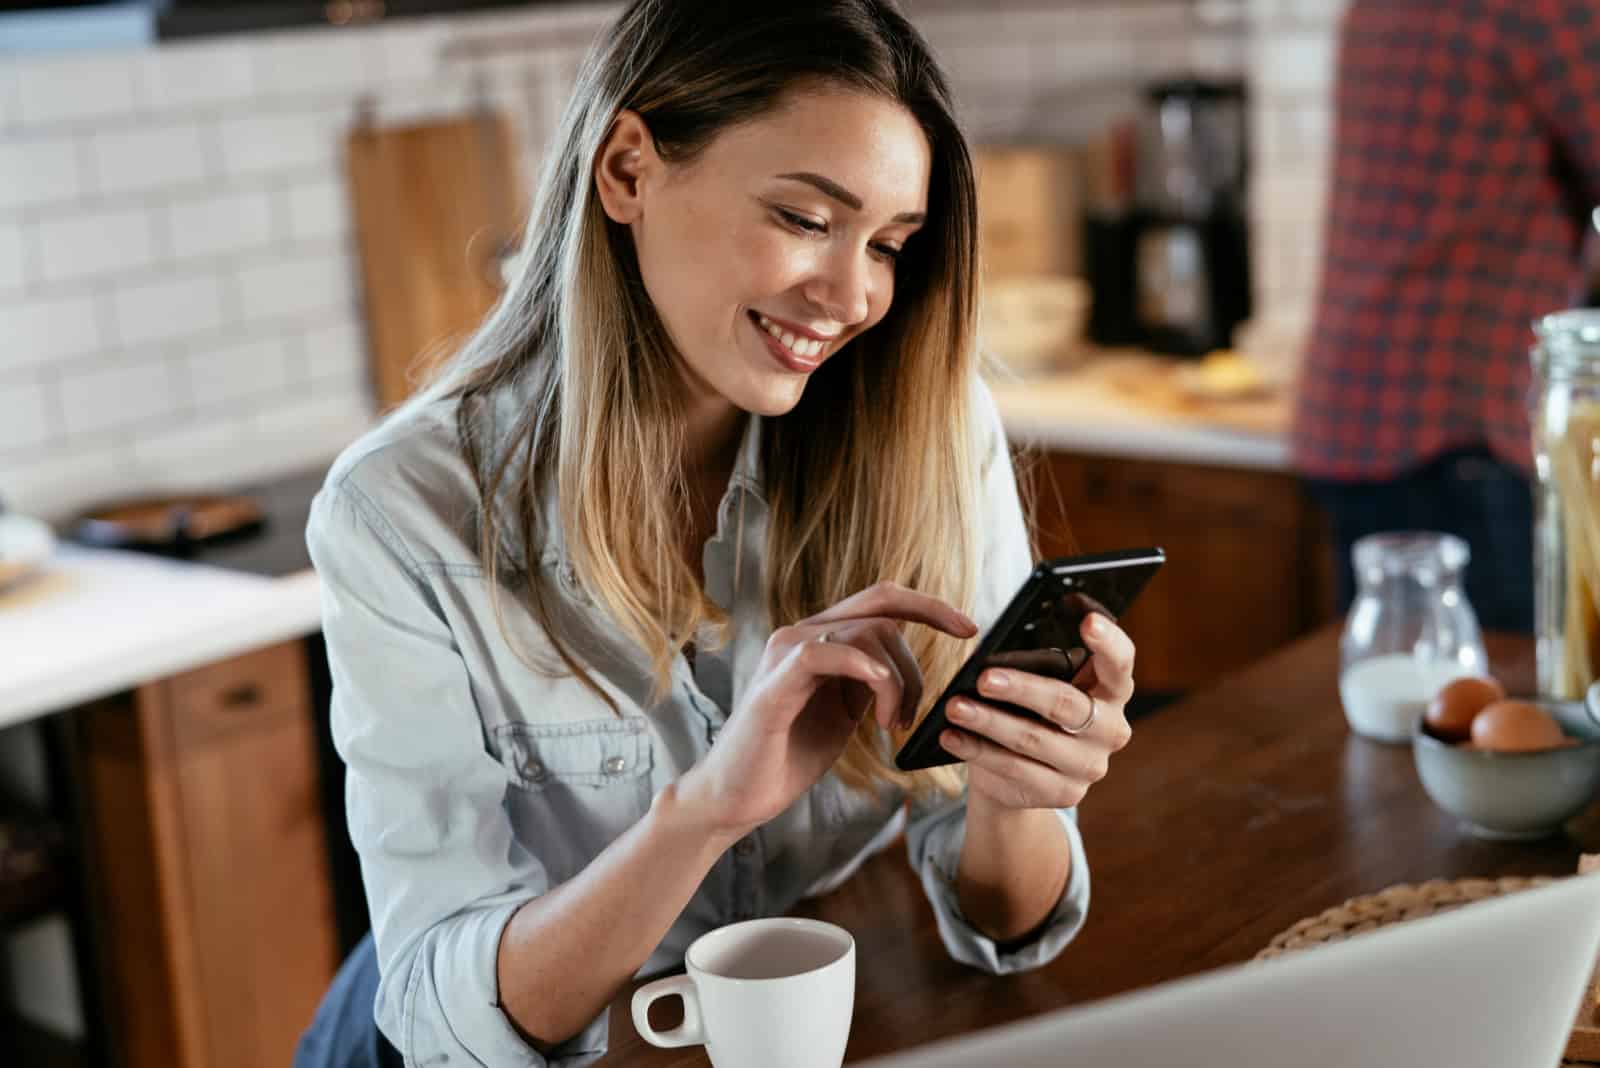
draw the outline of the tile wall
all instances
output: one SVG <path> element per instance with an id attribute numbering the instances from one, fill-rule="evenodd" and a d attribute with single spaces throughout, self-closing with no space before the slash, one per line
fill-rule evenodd
<path id="1" fill-rule="evenodd" d="M 530 176 L 587 43 L 617 9 L 612 3 L 393 23 L 389 25 L 214 39 L 133 50 L 0 57 L 0 499 L 14 508 L 57 518 L 100 498 L 137 491 L 223 485 L 324 460 L 368 425 L 372 417 L 350 210 L 343 181 L 340 141 L 367 101 L 379 122 L 464 113 L 483 97 L 515 114 Z M 975 140 L 1079 140 L 1134 103 L 1137 84 L 1153 76 L 1185 70 L 1239 74 L 1249 60 L 1241 3 L 1178 1 L 915 0 L 907 6 L 943 56 Z M 493 54 L 462 58 L 472 44 L 503 45 Z"/>

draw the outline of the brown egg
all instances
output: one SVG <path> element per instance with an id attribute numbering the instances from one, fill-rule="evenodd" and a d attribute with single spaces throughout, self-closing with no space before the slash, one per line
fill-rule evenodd
<path id="1" fill-rule="evenodd" d="M 1526 701 L 1502 700 L 1487 706 L 1472 721 L 1471 740 L 1480 749 L 1501 752 L 1527 752 L 1561 747 L 1565 742 L 1565 736 L 1557 722 L 1541 708 Z"/>
<path id="2" fill-rule="evenodd" d="M 1505 690 L 1497 680 L 1487 677 L 1463 677 L 1451 681 L 1436 694 L 1425 712 L 1425 723 L 1434 735 L 1447 742 L 1465 741 L 1471 736 L 1473 720 L 1480 711 L 1492 703 L 1505 699 Z"/>

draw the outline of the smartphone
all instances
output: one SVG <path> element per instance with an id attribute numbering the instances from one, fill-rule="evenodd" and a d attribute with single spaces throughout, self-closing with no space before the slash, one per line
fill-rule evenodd
<path id="1" fill-rule="evenodd" d="M 1079 634 L 1085 616 L 1097 611 L 1116 621 L 1165 561 L 1164 550 L 1154 547 L 1049 560 L 1036 566 L 1000 616 L 894 758 L 897 769 L 909 771 L 960 762 L 939 743 L 940 735 L 949 724 L 944 709 L 952 697 L 967 696 L 1035 720 L 1043 718 L 1023 707 L 978 695 L 977 680 L 988 667 L 1010 667 L 1072 683 L 1090 656 Z"/>

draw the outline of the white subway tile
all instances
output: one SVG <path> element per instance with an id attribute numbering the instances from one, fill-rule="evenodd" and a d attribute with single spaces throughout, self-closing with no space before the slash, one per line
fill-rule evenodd
<path id="1" fill-rule="evenodd" d="M 176 258 L 181 260 L 235 253 L 264 247 L 273 241 L 272 195 L 264 190 L 243 190 L 171 202 L 168 211 L 170 245 Z"/>
<path id="2" fill-rule="evenodd" d="M 19 120 L 27 126 L 75 120 L 120 118 L 132 114 L 137 108 L 140 97 L 139 62 L 132 52 L 109 52 L 101 54 L 60 56 L 27 60 L 16 67 Z"/>
<path id="3" fill-rule="evenodd" d="M 290 358 L 286 340 L 282 337 L 264 337 L 245 341 L 191 346 L 184 361 L 196 410 L 203 412 L 225 405 L 231 401 L 280 391 L 288 384 Z"/>
<path id="4" fill-rule="evenodd" d="M 1253 59 L 1253 70 L 1256 91 L 1267 95 L 1286 93 L 1325 94 L 1331 89 L 1336 42 L 1333 34 L 1305 31 L 1275 33 L 1256 41 Z"/>
<path id="5" fill-rule="evenodd" d="M 193 184 L 204 180 L 210 172 L 200 127 L 190 122 L 183 125 L 139 126 L 94 134 L 90 142 L 95 180 L 99 192 L 114 194 Z"/>
<path id="6" fill-rule="evenodd" d="M 77 445 L 52 443 L 49 449 L 33 449 L 0 457 L 0 481 L 8 507 L 49 520 L 66 519 L 94 503 L 111 498 L 124 496 L 138 488 L 130 482 L 130 451 L 125 441 L 102 439 Z"/>
<path id="7" fill-rule="evenodd" d="M 254 74 L 246 46 L 236 41 L 206 39 L 188 43 L 166 43 L 143 56 L 142 74 L 148 110 L 156 113 L 215 106 L 248 99 L 255 94 Z"/>
<path id="8" fill-rule="evenodd" d="M 255 416 L 253 429 L 258 438 L 258 448 L 272 453 L 286 465 L 324 460 L 346 446 L 371 426 L 374 414 L 372 400 L 363 392 L 321 392 L 309 399 L 294 399 L 280 405 L 260 408 Z"/>
<path id="9" fill-rule="evenodd" d="M 391 25 L 377 27 L 373 31 L 382 54 L 382 72 L 386 85 L 432 78 L 438 74 L 440 67 L 439 51 L 447 31 L 441 20 L 435 19 L 401 20 Z"/>
<path id="10" fill-rule="evenodd" d="M 56 282 L 124 272 L 149 265 L 157 257 L 153 215 L 143 210 L 126 209 L 106 211 L 83 211 L 41 220 L 39 228 L 43 280 Z"/>
<path id="11" fill-rule="evenodd" d="M 0 210 L 34 206 L 73 200 L 83 192 L 85 185 L 76 138 L 65 135 L 22 135 L 0 139 Z"/>
<path id="12" fill-rule="evenodd" d="M 18 110 L 16 72 L 10 65 L 0 66 L 0 129 L 4 129 L 18 122 Z"/>
<path id="13" fill-rule="evenodd" d="M 342 238 L 352 230 L 352 223 L 347 191 L 342 177 L 334 177 L 291 186 L 284 194 L 291 238 L 296 241 L 307 241 Z"/>
<path id="14" fill-rule="evenodd" d="M 139 479 L 167 490 L 196 490 L 249 477 L 254 442 L 250 418 L 245 415 L 226 416 L 202 413 L 195 422 L 140 433 L 132 445 L 132 460 Z"/>
<path id="15" fill-rule="evenodd" d="M 218 126 L 225 172 L 230 176 L 246 175 L 287 170 L 332 169 L 338 157 L 339 139 L 325 111 L 297 110 L 291 112 L 223 118 Z"/>
<path id="16" fill-rule="evenodd" d="M 223 323 L 223 287 L 219 277 L 211 272 L 123 286 L 112 295 L 112 302 L 117 342 L 123 346 L 141 346 L 151 342 L 204 333 L 215 329 Z"/>
<path id="17" fill-rule="evenodd" d="M 344 255 L 335 250 L 300 255 L 271 262 L 240 267 L 238 274 L 238 289 L 242 316 L 248 320 L 269 319 L 332 311 L 346 312 L 353 307 L 352 264 Z"/>
<path id="18" fill-rule="evenodd" d="M 55 399 L 44 382 L 0 379 L 0 453 L 40 445 L 52 436 Z"/>
<path id="19" fill-rule="evenodd" d="M 54 298 L 34 298 L 18 303 L 0 303 L 0 371 L 44 365 L 97 352 L 106 344 L 96 302 L 86 295 Z"/>
<path id="20" fill-rule="evenodd" d="M 348 321 L 331 323 L 309 329 L 303 335 L 302 346 L 307 377 L 313 381 L 325 379 L 366 380 L 368 361 L 364 328 L 358 320 L 353 318 Z M 353 369 L 354 375 L 346 374 Z"/>
<path id="21" fill-rule="evenodd" d="M 309 31 L 293 31 L 260 36 L 250 43 L 249 58 L 253 68 L 258 93 L 263 96 L 294 96 L 354 93 L 375 84 L 381 74 L 382 48 L 379 38 L 366 28 L 331 29 L 323 28 Z"/>
<path id="22" fill-rule="evenodd" d="M 67 433 L 74 437 L 98 433 L 156 420 L 178 410 L 180 396 L 167 358 L 158 352 L 146 352 L 138 355 L 124 354 L 116 363 L 77 370 L 62 378 L 60 385 Z"/>
<path id="23" fill-rule="evenodd" d="M 18 217 L 0 218 L 0 294 L 22 288 L 26 274 L 26 262 L 23 224 Z"/>

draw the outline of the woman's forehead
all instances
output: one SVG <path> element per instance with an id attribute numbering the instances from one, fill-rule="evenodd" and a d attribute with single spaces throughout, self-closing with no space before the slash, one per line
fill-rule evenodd
<path id="1" fill-rule="evenodd" d="M 752 121 L 727 130 L 711 144 L 704 159 L 710 166 L 736 168 L 744 179 L 765 180 L 796 173 L 822 175 L 860 200 L 862 213 L 887 216 L 925 210 L 931 151 L 925 134 L 914 117 L 899 103 L 877 95 L 831 88 L 798 90 L 786 95 L 782 106 Z"/>

